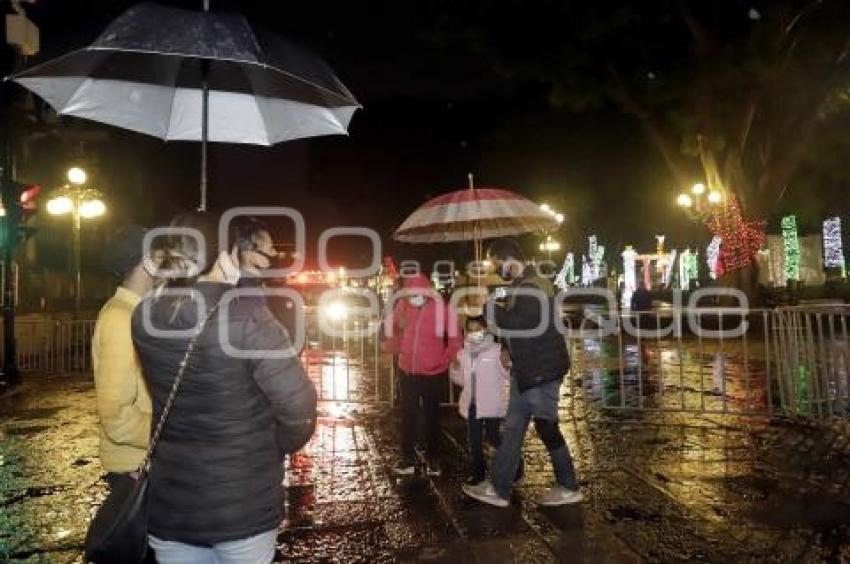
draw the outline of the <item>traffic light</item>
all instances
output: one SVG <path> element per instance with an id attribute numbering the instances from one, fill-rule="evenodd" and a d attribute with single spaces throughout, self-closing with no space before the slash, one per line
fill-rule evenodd
<path id="1" fill-rule="evenodd" d="M 11 208 L 7 208 L 4 201 L 0 202 L 0 246 L 6 246 L 10 234 L 13 247 L 25 241 L 36 232 L 36 229 L 25 225 L 26 219 L 37 211 L 37 197 L 41 191 L 41 187 L 37 185 L 27 184 L 12 181 L 10 187 L 8 200 L 13 203 Z M 7 231 L 6 221 L 12 221 L 11 232 Z"/>
<path id="2" fill-rule="evenodd" d="M 41 186 L 37 185 L 26 185 L 21 188 L 20 198 L 19 199 L 22 210 L 25 214 L 29 214 L 34 213 L 37 209 L 36 197 L 41 193 Z"/>

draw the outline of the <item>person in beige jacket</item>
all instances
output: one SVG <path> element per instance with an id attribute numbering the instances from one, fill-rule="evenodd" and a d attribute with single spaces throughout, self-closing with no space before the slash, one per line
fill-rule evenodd
<path id="1" fill-rule="evenodd" d="M 143 241 L 146 230 L 138 226 L 128 226 L 117 232 L 107 246 L 103 265 L 122 279 L 114 295 L 103 307 L 98 316 L 92 340 L 93 364 L 100 438 L 100 460 L 110 487 L 114 488 L 126 481 L 129 474 L 137 470 L 144 458 L 150 437 L 152 412 L 151 401 L 131 337 L 131 319 L 133 311 L 141 300 L 154 286 L 155 278 L 146 270 L 143 259 Z"/>

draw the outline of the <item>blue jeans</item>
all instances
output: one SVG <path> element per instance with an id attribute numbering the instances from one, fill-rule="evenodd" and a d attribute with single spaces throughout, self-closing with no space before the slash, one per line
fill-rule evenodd
<path id="1" fill-rule="evenodd" d="M 267 564 L 273 561 L 277 534 L 277 529 L 246 538 L 216 544 L 211 547 L 196 546 L 174 541 L 165 541 L 149 535 L 149 544 L 154 551 L 158 564 Z"/>
<path id="2" fill-rule="evenodd" d="M 512 484 L 522 457 L 522 450 L 529 422 L 534 418 L 536 430 L 547 447 L 557 483 L 571 490 L 578 490 L 572 458 L 558 426 L 558 409 L 561 381 L 555 381 L 527 390 L 523 393 L 519 392 L 515 379 L 511 378 L 510 397 L 503 431 L 502 442 L 496 453 L 493 463 L 493 486 L 498 495 L 506 499 L 510 497 Z"/>

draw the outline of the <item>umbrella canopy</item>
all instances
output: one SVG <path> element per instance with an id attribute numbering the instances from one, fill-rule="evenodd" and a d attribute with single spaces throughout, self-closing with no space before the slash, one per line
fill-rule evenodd
<path id="1" fill-rule="evenodd" d="M 318 56 L 286 40 L 251 26 L 242 15 L 232 13 L 198 12 L 146 3 L 134 6 L 114 21 L 93 44 L 17 74 L 12 79 L 45 99 L 59 113 L 93 120 L 169 140 L 205 140 L 203 88 L 208 88 L 208 137 L 209 141 L 270 145 L 288 140 L 328 134 L 344 134 L 359 103 Z"/>
<path id="2" fill-rule="evenodd" d="M 413 212 L 394 233 L 393 238 L 399 241 L 411 243 L 431 243 L 478 240 L 552 229 L 559 224 L 552 214 L 542 209 L 532 201 L 509 190 L 493 188 L 476 188 L 455 191 L 430 200 Z"/>

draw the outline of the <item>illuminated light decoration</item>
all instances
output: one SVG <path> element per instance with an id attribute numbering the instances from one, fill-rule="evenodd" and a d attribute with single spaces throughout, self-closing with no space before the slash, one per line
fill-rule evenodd
<path id="1" fill-rule="evenodd" d="M 637 254 L 631 245 L 627 245 L 622 254 L 623 262 L 624 283 L 621 306 L 625 309 L 629 309 L 631 305 L 631 299 L 637 287 L 636 266 L 636 260 Z"/>
<path id="2" fill-rule="evenodd" d="M 688 269 L 688 262 L 691 253 L 689 248 L 685 248 L 687 249 L 681 253 L 679 257 L 679 288 L 683 290 L 688 290 L 689 288 L 690 279 Z"/>
<path id="3" fill-rule="evenodd" d="M 687 193 L 683 193 L 678 196 L 677 200 L 677 204 L 682 207 L 690 207 L 693 205 L 693 201 L 690 195 L 686 194 Z"/>
<path id="4" fill-rule="evenodd" d="M 721 276 L 725 273 L 746 267 L 754 262 L 757 254 L 764 244 L 765 238 L 765 225 L 763 221 L 744 218 L 737 198 L 732 193 L 726 192 L 724 205 L 712 207 L 712 212 L 701 217 L 714 237 L 718 237 L 722 242 L 719 248 L 719 253 L 714 272 L 717 277 Z M 706 256 L 709 261 L 713 260 L 713 256 Z"/>
<path id="5" fill-rule="evenodd" d="M 707 197 L 709 203 L 713 204 L 717 204 L 721 203 L 722 199 L 722 193 L 718 191 L 711 191 Z"/>
<path id="6" fill-rule="evenodd" d="M 575 275 L 574 274 L 574 257 L 573 253 L 567 253 L 562 269 L 559 272 L 555 279 L 555 283 L 560 289 L 565 290 L 574 282 Z"/>
<path id="7" fill-rule="evenodd" d="M 797 228 L 796 218 L 793 214 L 782 218 L 781 225 L 784 246 L 785 268 L 785 272 L 786 280 L 799 280 L 800 274 L 800 249 Z"/>
<path id="8" fill-rule="evenodd" d="M 592 235 L 588 237 L 588 255 L 590 267 L 590 284 L 584 284 L 586 285 L 590 285 L 600 278 L 600 273 L 601 265 L 604 255 L 604 246 L 599 246 L 597 235 Z"/>
<path id="9" fill-rule="evenodd" d="M 841 221 L 839 217 L 827 218 L 823 223 L 824 266 L 830 268 L 841 267 L 843 262 L 843 255 L 841 227 Z"/>
<path id="10" fill-rule="evenodd" d="M 398 272 L 395 264 L 391 256 L 385 256 L 383 260 L 381 275 L 394 279 L 398 278 Z"/>
<path id="11" fill-rule="evenodd" d="M 697 183 L 693 185 L 692 190 L 693 194 L 698 195 L 700 195 L 704 193 L 706 188 L 704 184 L 702 183 Z"/>
<path id="12" fill-rule="evenodd" d="M 716 279 L 722 275 L 722 265 L 720 261 L 722 240 L 719 236 L 715 235 L 709 244 L 706 250 L 706 259 L 709 270 L 709 274 L 712 279 Z"/>
<path id="13" fill-rule="evenodd" d="M 672 274 L 677 255 L 677 249 L 670 250 L 669 258 L 663 268 L 664 268 L 662 276 L 662 283 L 665 288 L 669 287 L 672 281 Z"/>
<path id="14" fill-rule="evenodd" d="M 688 255 L 686 262 L 686 271 L 689 281 L 699 281 L 699 271 L 698 252 L 694 251 Z"/>
<path id="15" fill-rule="evenodd" d="M 592 268 L 585 255 L 582 255 L 582 267 L 581 284 L 586 287 L 592 285 L 593 281 L 592 274 Z"/>

